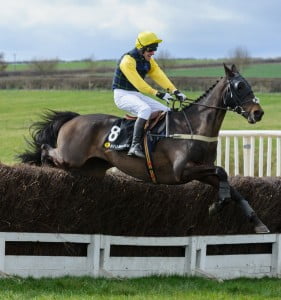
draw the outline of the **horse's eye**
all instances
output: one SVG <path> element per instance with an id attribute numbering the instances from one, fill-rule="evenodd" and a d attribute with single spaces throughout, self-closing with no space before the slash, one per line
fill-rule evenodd
<path id="1" fill-rule="evenodd" d="M 239 81 L 235 83 L 235 88 L 238 92 L 239 91 L 245 88 L 245 83 L 241 81 Z"/>

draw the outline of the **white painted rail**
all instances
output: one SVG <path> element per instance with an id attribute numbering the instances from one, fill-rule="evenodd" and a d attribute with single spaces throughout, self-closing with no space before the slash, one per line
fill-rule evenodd
<path id="1" fill-rule="evenodd" d="M 202 236 L 170 237 L 133 237 L 98 235 L 58 234 L 28 233 L 9 233 L 1 232 L 0 237 L 0 272 L 1 276 L 10 275 L 41 277 L 45 276 L 54 277 L 67 275 L 78 276 L 87 275 L 96 277 L 100 276 L 119 277 L 134 277 L 147 276 L 155 274 L 169 275 L 173 274 L 184 275 L 195 275 L 221 279 L 227 279 L 241 277 L 261 277 L 265 276 L 276 277 L 281 277 L 281 234 L 253 235 Z M 27 255 L 7 253 L 6 249 L 9 242 L 17 243 L 22 242 L 32 242 L 37 244 L 42 242 L 55 243 L 78 243 L 86 246 L 87 251 L 79 256 L 45 256 Z M 142 247 L 158 248 L 175 247 L 180 250 L 176 255 L 155 255 L 145 256 L 139 253 L 127 256 L 113 251 L 116 246 L 136 248 Z M 248 254 L 235 253 L 229 254 L 221 253 L 210 253 L 209 248 L 236 244 L 257 247 L 266 244 L 267 250 Z"/>
<path id="2" fill-rule="evenodd" d="M 225 169 L 229 175 L 257 176 L 261 177 L 266 176 L 281 176 L 281 130 L 261 130 L 257 131 L 247 130 L 220 130 L 217 151 L 217 157 L 216 164 L 225 168 Z"/>

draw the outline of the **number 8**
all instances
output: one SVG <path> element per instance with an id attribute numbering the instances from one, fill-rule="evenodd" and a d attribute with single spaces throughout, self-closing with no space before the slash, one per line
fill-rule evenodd
<path id="1" fill-rule="evenodd" d="M 115 125 L 115 127 L 114 125 L 111 129 L 111 132 L 108 138 L 108 139 L 110 142 L 114 142 L 118 137 L 121 130 L 120 127 L 119 127 Z"/>

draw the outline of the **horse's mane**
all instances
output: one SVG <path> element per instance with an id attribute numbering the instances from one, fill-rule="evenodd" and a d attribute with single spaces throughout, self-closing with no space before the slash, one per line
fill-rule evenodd
<path id="1" fill-rule="evenodd" d="M 192 106 L 192 104 L 197 103 L 208 96 L 211 91 L 215 88 L 220 81 L 221 80 L 218 80 L 210 87 L 201 95 L 191 103 L 190 103 L 184 107 L 184 108 Z M 222 76 L 221 79 L 223 78 Z"/>

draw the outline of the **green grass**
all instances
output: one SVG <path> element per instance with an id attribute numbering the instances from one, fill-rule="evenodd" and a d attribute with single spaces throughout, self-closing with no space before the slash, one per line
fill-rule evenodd
<path id="1" fill-rule="evenodd" d="M 258 78 L 281 78 L 281 63 L 267 63 L 265 64 L 253 64 L 248 66 L 243 69 L 243 75 L 247 78 L 255 77 Z M 166 72 L 168 76 L 173 76 L 178 77 L 176 76 L 197 77 L 217 77 L 224 76 L 224 70 L 223 66 L 219 67 L 212 67 L 188 68 L 171 69 Z"/>
<path id="2" fill-rule="evenodd" d="M 68 300 L 81 299 L 85 300 L 90 299 L 110 299 L 115 300 L 128 299 L 137 300 L 144 299 L 164 300 L 178 300 L 185 299 L 200 300 L 204 299 L 209 300 L 235 299 L 259 300 L 280 299 L 281 291 L 281 280 L 264 278 L 262 279 L 245 279 L 229 280 L 222 283 L 195 277 L 187 277 L 171 276 L 169 277 L 153 277 L 121 280 L 111 279 L 95 279 L 88 277 L 72 278 L 74 277 L 66 277 L 55 279 L 34 279 L 30 278 L 26 279 L 17 278 L 0 280 L 0 299 L 41 300 L 53 299 L 60 300 L 58 299 Z"/>
<path id="3" fill-rule="evenodd" d="M 99 91 L 56 91 L 52 90 L 48 91 L 8 90 L 2 90 L 0 93 L 0 161 L 4 163 L 11 164 L 16 162 L 14 158 L 17 153 L 21 152 L 26 146 L 24 138 L 29 136 L 29 128 L 32 123 L 40 119 L 40 114 L 47 109 L 75 111 L 82 114 L 91 113 L 105 113 L 123 116 L 124 112 L 119 110 L 115 105 L 113 99 L 113 92 L 101 90 Z M 262 106 L 265 110 L 265 115 L 263 121 L 253 125 L 248 124 L 246 120 L 242 119 L 239 115 L 232 113 L 228 113 L 221 129 L 244 129 L 253 130 L 270 129 L 281 130 L 280 116 L 281 114 L 281 94 L 256 94 L 260 97 Z M 185 92 L 191 98 L 197 98 L 201 93 L 199 92 Z"/>
<path id="4" fill-rule="evenodd" d="M 95 112 L 97 113 L 106 112 L 110 114 L 116 114 L 120 113 L 113 103 L 112 92 L 104 91 L 95 92 L 85 91 L 34 91 L 13 90 L 9 91 L 0 91 L 0 161 L 7 163 L 15 163 L 14 156 L 25 147 L 24 137 L 29 135 L 28 129 L 32 123 L 40 118 L 40 113 L 47 109 L 76 111 L 81 114 Z"/>
<path id="5" fill-rule="evenodd" d="M 197 67 L 191 68 L 187 68 L 171 69 L 166 71 L 167 75 L 170 77 L 215 77 L 219 78 L 219 77 L 224 75 L 224 70 L 223 66 L 219 67 L 215 67 L 195 68 Z"/>
<path id="6" fill-rule="evenodd" d="M 79 61 L 63 62 L 59 62 L 57 66 L 57 70 L 78 70 L 89 69 L 93 65 L 98 68 L 113 68 L 117 65 L 115 60 L 96 60 L 98 61 L 93 61 L 93 64 L 86 61 Z M 14 64 L 9 64 L 7 68 L 7 71 L 28 71 L 32 69 L 32 64 L 30 63 L 18 63 Z"/>
<path id="7" fill-rule="evenodd" d="M 67 70 L 88 69 L 89 67 L 89 62 L 80 60 L 81 61 L 72 61 L 64 62 L 62 61 L 58 63 L 57 69 L 60 70 Z M 221 62 L 222 64 L 223 60 L 222 59 L 218 60 L 206 59 L 173 59 L 174 66 L 183 65 L 197 64 L 216 63 Z M 29 63 L 12 63 L 7 66 L 7 71 L 26 71 L 31 69 L 31 64 Z M 93 60 L 94 63 L 96 67 L 105 68 L 115 68 L 117 62 L 119 58 L 115 59 L 109 60 Z M 120 58 L 121 56 L 123 54 L 120 54 Z M 157 56 L 156 54 L 156 58 L 157 60 Z"/>
<path id="8" fill-rule="evenodd" d="M 169 76 L 206 77 L 217 77 L 224 76 L 223 59 L 216 60 L 212 60 L 204 59 L 206 60 L 183 59 L 174 59 L 174 66 L 180 66 L 185 65 L 196 64 L 221 63 L 221 66 L 217 67 L 203 67 L 185 68 L 185 67 L 177 69 L 173 68 L 167 70 L 166 72 Z M 253 77 L 264 78 L 281 78 L 281 63 L 275 62 L 271 63 L 253 63 L 243 69 L 243 75 L 249 78 Z M 63 62 L 59 62 L 57 66 L 57 70 L 76 70 L 91 69 L 92 65 L 96 68 L 110 68 L 114 69 L 116 65 L 117 60 L 98 60 L 93 62 L 93 64 L 85 61 Z M 6 71 L 25 71 L 31 69 L 32 65 L 27 63 L 20 64 L 9 64 Z M 104 76 L 112 76 L 113 72 L 98 73 Z M 93 69 L 93 73 L 95 73 L 95 69 Z"/>

